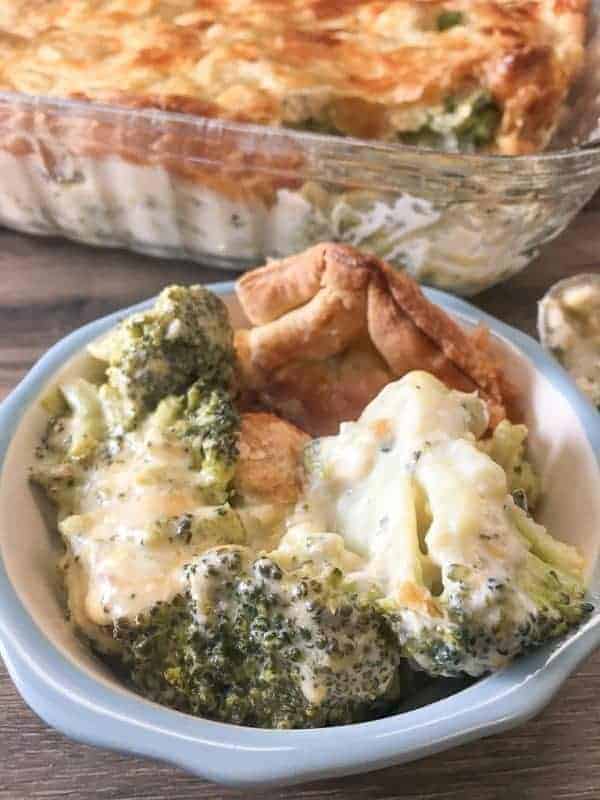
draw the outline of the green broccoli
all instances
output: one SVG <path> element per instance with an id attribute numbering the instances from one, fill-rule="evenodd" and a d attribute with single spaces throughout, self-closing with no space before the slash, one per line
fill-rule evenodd
<path id="1" fill-rule="evenodd" d="M 231 546 L 211 549 L 186 566 L 187 590 L 168 603 L 157 605 L 134 621 L 116 622 L 113 636 L 120 645 L 119 667 L 138 691 L 151 699 L 187 712 L 233 723 L 276 728 L 313 727 L 370 719 L 388 711 L 406 689 L 396 642 L 384 617 L 373 603 L 361 598 L 344 583 L 341 571 L 335 568 L 319 580 L 304 572 L 286 572 L 268 556 L 255 557 L 246 548 Z"/>
<path id="2" fill-rule="evenodd" d="M 414 583 L 427 599 L 426 603 L 404 608 L 387 600 L 382 603 L 390 615 L 390 623 L 399 637 L 403 653 L 413 665 L 431 675 L 453 677 L 464 673 L 475 676 L 497 669 L 519 654 L 564 634 L 583 621 L 594 607 L 586 601 L 583 579 L 583 561 L 575 549 L 553 538 L 507 495 L 500 517 L 490 509 L 491 528 L 484 527 L 466 546 L 456 545 L 450 561 L 426 535 L 427 561 L 441 565 L 434 582 L 438 586 L 426 586 L 421 572 L 413 574 Z M 456 558 L 462 549 L 462 559 Z"/>
<path id="3" fill-rule="evenodd" d="M 30 472 L 30 479 L 42 487 L 51 501 L 66 513 L 72 513 L 76 506 L 77 487 L 85 480 L 86 468 L 106 435 L 103 416 L 97 387 L 80 377 L 62 386 L 60 391 L 54 391 L 42 402 L 50 414 L 44 435 L 40 444 L 36 449 L 36 462 Z"/>
<path id="4" fill-rule="evenodd" d="M 216 385 L 212 388 L 207 388 L 203 379 L 193 384 L 185 395 L 168 397 L 161 401 L 151 421 L 158 426 L 165 437 L 172 437 L 182 445 L 184 452 L 188 454 L 190 468 L 201 472 L 201 483 L 205 487 L 206 503 L 219 504 L 227 500 L 227 488 L 234 475 L 238 454 L 238 437 L 240 418 L 228 390 Z"/>
<path id="5" fill-rule="evenodd" d="M 227 389 L 231 383 L 234 359 L 232 331 L 225 306 L 218 297 L 201 286 L 171 286 L 162 291 L 153 307 L 147 311 L 136 314 L 125 320 L 104 339 L 89 348 L 93 356 L 107 363 L 107 383 L 102 390 L 103 400 L 116 419 L 120 418 L 125 429 L 132 429 L 147 412 L 152 411 L 162 398 L 183 393 L 194 383 L 200 381 L 203 387 L 219 387 Z"/>
<path id="6" fill-rule="evenodd" d="M 507 420 L 503 420 L 496 427 L 491 438 L 478 441 L 478 446 L 503 468 L 507 476 L 509 490 L 517 503 L 526 510 L 534 511 L 538 502 L 540 493 L 540 483 L 537 475 L 533 467 L 526 457 L 527 427 L 521 424 L 516 425 Z"/>
<path id="7" fill-rule="evenodd" d="M 444 108 L 430 113 L 429 117 L 418 129 L 399 133 L 398 140 L 409 145 L 427 147 L 433 149 L 445 149 L 469 152 L 482 148 L 491 143 L 501 121 L 502 110 L 488 91 L 479 91 L 466 98 L 447 97 L 445 101 Z"/>
<path id="8" fill-rule="evenodd" d="M 465 150 L 476 149 L 487 145 L 492 139 L 500 123 L 502 116 L 501 110 L 496 102 L 488 92 L 482 92 L 473 102 L 470 115 L 454 129 L 459 143 L 459 150 Z"/>
<path id="9" fill-rule="evenodd" d="M 189 456 L 189 469 L 199 473 L 196 483 L 202 487 L 205 502 L 218 505 L 226 501 L 238 454 L 237 443 L 240 419 L 233 402 L 232 387 L 234 358 L 232 330 L 222 301 L 201 286 L 184 287 L 173 286 L 164 290 L 150 310 L 126 319 L 105 338 L 90 348 L 93 357 L 108 363 L 103 384 L 97 385 L 81 378 L 64 384 L 46 402 L 52 414 L 42 446 L 38 450 L 38 462 L 31 474 L 32 479 L 42 486 L 54 502 L 65 510 L 73 510 L 73 494 L 89 471 L 131 453 L 136 437 L 143 437 L 155 430 Z"/>
<path id="10" fill-rule="evenodd" d="M 463 12 L 447 10 L 449 11 L 444 11 L 439 14 L 436 20 L 436 26 L 438 31 L 443 32 L 457 26 L 464 24 L 464 17 Z"/>
<path id="11" fill-rule="evenodd" d="M 308 486 L 300 523 L 306 530 L 330 530 L 342 538 L 345 547 L 364 560 L 358 571 L 372 580 L 383 595 L 379 603 L 398 639 L 402 653 L 412 665 L 432 675 L 453 677 L 465 673 L 474 677 L 498 668 L 522 652 L 565 633 L 585 619 L 592 607 L 585 600 L 584 560 L 574 548 L 555 540 L 517 504 L 511 493 L 515 486 L 514 466 L 523 460 L 524 427 L 505 425 L 492 444 L 483 445 L 479 438 L 487 427 L 487 411 L 479 398 L 449 389 L 428 373 L 414 372 L 387 386 L 367 407 L 357 422 L 343 424 L 338 434 L 311 443 L 304 460 Z M 500 463 L 487 454 L 491 449 Z"/>
<path id="12" fill-rule="evenodd" d="M 443 573 L 443 592 L 436 602 L 436 611 L 431 615 L 414 612 L 391 612 L 391 623 L 399 636 L 404 653 L 415 666 L 431 675 L 453 677 L 465 673 L 475 677 L 498 668 L 520 653 L 562 635 L 582 621 L 593 609 L 585 600 L 585 593 L 580 575 L 574 575 L 560 568 L 556 562 L 547 562 L 531 551 L 516 574 L 495 577 L 482 575 L 476 567 L 457 564 L 450 565 Z"/>

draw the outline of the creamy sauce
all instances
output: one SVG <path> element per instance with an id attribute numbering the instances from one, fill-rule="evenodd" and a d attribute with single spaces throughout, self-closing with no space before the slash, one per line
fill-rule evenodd
<path id="1" fill-rule="evenodd" d="M 518 272 L 529 260 L 525 253 L 532 248 L 532 221 L 540 213 L 537 205 L 513 207 L 471 203 L 438 205 L 407 193 L 386 194 L 369 191 L 331 191 L 309 181 L 300 190 L 278 189 L 270 199 L 235 200 L 198 183 L 173 177 L 164 168 L 130 163 L 115 157 L 96 159 L 57 153 L 57 165 L 49 172 L 37 156 L 19 156 L 0 151 L 0 168 L 6 180 L 0 199 L 0 222 L 7 226 L 34 233 L 62 235 L 96 245 L 125 246 L 158 254 L 173 254 L 194 257 L 252 260 L 289 255 L 321 240 L 343 241 L 370 251 L 408 270 L 417 279 L 459 292 L 472 293 Z"/>
<path id="2" fill-rule="evenodd" d="M 238 507 L 206 505 L 201 471 L 192 469 L 183 445 L 151 415 L 138 430 L 125 434 L 108 455 L 101 451 L 74 489 L 69 512 L 61 517 L 60 528 L 67 545 L 66 584 L 74 622 L 109 650 L 105 626 L 135 618 L 155 605 L 190 591 L 200 627 L 213 609 L 234 619 L 239 598 L 227 589 L 217 565 L 224 545 L 239 553 L 248 579 L 270 591 L 258 563 L 270 558 L 281 576 L 272 587 L 289 622 L 310 632 L 312 642 L 326 634 L 337 642 L 333 656 L 302 643 L 301 691 L 312 704 L 324 699 L 322 675 L 330 669 L 348 675 L 344 680 L 352 695 L 378 696 L 372 685 L 353 686 L 361 659 L 384 664 L 391 681 L 397 650 L 387 648 L 374 625 L 356 618 L 358 628 L 350 632 L 329 609 L 320 621 L 294 593 L 300 579 L 328 583 L 333 576 L 375 600 L 390 615 L 401 645 L 412 636 L 419 638 L 439 620 L 452 627 L 452 598 L 459 591 L 461 613 L 473 616 L 484 629 L 495 630 L 507 606 L 517 629 L 536 608 L 517 578 L 529 555 L 529 544 L 519 529 L 518 515 L 503 468 L 490 457 L 479 441 L 489 425 L 487 407 L 477 396 L 449 389 L 428 373 L 413 372 L 384 388 L 356 421 L 341 424 L 339 434 L 311 441 L 304 453 L 305 475 L 303 493 L 295 506 L 248 505 L 241 497 Z M 512 654 L 491 648 L 487 654 L 465 653 L 460 667 L 473 676 L 505 663 Z M 495 593 L 506 583 L 512 589 L 503 606 Z M 59 436 L 70 438 L 68 424 Z"/>
<path id="3" fill-rule="evenodd" d="M 182 444 L 165 437 L 150 417 L 140 430 L 126 435 L 123 445 L 112 458 L 98 461 L 77 491 L 76 513 L 63 519 L 59 527 L 69 546 L 69 559 L 86 588 L 72 593 L 84 604 L 73 613 L 101 625 L 123 617 L 132 618 L 158 601 L 167 601 L 185 588 L 184 565 L 216 545 L 243 544 L 254 554 L 271 550 L 273 559 L 288 571 L 309 567 L 311 574 L 320 575 L 335 567 L 365 588 L 373 587 L 396 602 L 409 584 L 423 581 L 433 591 L 450 563 L 476 563 L 485 582 L 487 562 L 496 577 L 503 563 L 509 572 L 527 552 L 505 512 L 508 494 L 505 471 L 475 445 L 488 424 L 485 406 L 476 396 L 449 390 L 427 373 L 415 372 L 386 387 L 364 412 L 357 423 L 343 423 L 338 435 L 314 441 L 307 458 L 310 465 L 307 489 L 291 517 L 288 509 L 265 506 L 236 509 L 206 506 L 202 498 L 201 473 L 190 469 Z M 194 519 L 194 535 L 186 537 L 176 532 L 188 515 Z M 280 537 L 287 516 L 287 531 Z"/>
<path id="4" fill-rule="evenodd" d="M 228 506 L 207 506 L 203 499 L 202 472 L 190 469 L 189 458 L 181 443 L 166 437 L 150 417 L 141 429 L 125 435 L 123 444 L 113 457 L 98 460 L 76 492 L 76 513 L 65 518 L 58 525 L 68 545 L 67 561 L 86 588 L 72 592 L 71 611 L 78 621 L 83 617 L 102 626 L 120 618 L 132 618 L 158 601 L 167 601 L 183 590 L 185 582 L 183 567 L 199 554 L 219 544 L 248 543 L 257 551 L 270 545 L 273 532 L 280 525 L 285 509 L 262 506 L 234 510 Z M 188 528 L 188 518 L 193 519 L 193 534 Z M 83 607 L 73 608 L 77 601 Z"/>
<path id="5" fill-rule="evenodd" d="M 385 387 L 356 423 L 343 423 L 337 436 L 323 438 L 314 446 L 307 495 L 297 509 L 295 519 L 286 537 L 298 537 L 298 530 L 316 532 L 325 530 L 342 539 L 344 546 L 363 561 L 349 576 L 361 583 L 374 585 L 388 598 L 402 606 L 411 586 L 423 583 L 434 593 L 440 580 L 456 564 L 477 566 L 483 590 L 488 577 L 512 573 L 529 551 L 506 511 L 511 504 L 504 470 L 476 446 L 476 440 L 487 428 L 486 406 L 475 396 L 449 390 L 429 374 L 416 371 Z M 471 596 L 469 603 L 485 607 L 485 590 L 480 597 Z"/>
<path id="6" fill-rule="evenodd" d="M 540 305 L 540 332 L 543 342 L 572 375 L 581 391 L 588 396 L 593 403 L 600 408 L 600 276 L 589 275 L 567 280 L 548 293 Z"/>

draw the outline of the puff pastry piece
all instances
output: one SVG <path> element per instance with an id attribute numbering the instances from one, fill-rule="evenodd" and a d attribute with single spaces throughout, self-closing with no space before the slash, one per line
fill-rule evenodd
<path id="1" fill-rule="evenodd" d="M 246 503 L 292 504 L 297 500 L 300 490 L 300 464 L 302 451 L 309 438 L 302 430 L 272 414 L 263 412 L 242 413 L 239 444 L 239 454 L 233 486 Z"/>
<path id="2" fill-rule="evenodd" d="M 396 142 L 399 134 L 417 134 L 433 120 L 470 144 L 469 123 L 479 126 L 475 97 L 489 98 L 498 114 L 498 129 L 476 135 L 473 145 L 506 155 L 539 151 L 548 143 L 565 109 L 565 98 L 583 63 L 589 0 L 76 0 L 0 0 L 0 90 L 155 108 L 251 123 L 330 131 L 345 135 Z M 61 115 L 60 122 L 37 108 L 30 137 L 36 139 L 41 125 L 58 128 L 62 141 L 66 133 L 76 154 L 94 149 L 104 156 L 123 150 L 136 162 L 165 163 L 169 169 L 180 170 L 182 147 L 198 147 L 197 139 L 215 142 L 226 135 L 183 138 L 177 126 L 151 125 L 153 146 L 144 146 L 146 125 L 114 124 L 97 115 Z M 9 147 L 16 131 L 23 131 L 23 107 L 10 114 L 6 132 Z M 467 128 L 447 110 L 450 98 L 466 104 Z M 185 173 L 213 183 L 212 172 L 197 165 Z M 244 182 L 253 187 L 257 172 L 251 169 Z M 223 178 L 229 192 L 235 192 L 234 180 Z M 21 135 L 20 146 L 28 147 L 28 136 Z"/>
<path id="3" fill-rule="evenodd" d="M 346 245 L 321 243 L 298 255 L 279 260 L 245 274 L 237 281 L 236 292 L 246 315 L 254 327 L 237 331 L 235 341 L 247 402 L 272 409 L 313 435 L 335 433 L 342 420 L 355 419 L 384 385 L 414 369 L 426 369 L 452 387 L 465 391 L 478 390 L 489 406 L 491 428 L 506 416 L 508 386 L 488 349 L 484 331 L 468 334 L 439 307 L 428 301 L 416 283 L 404 273 L 398 273 L 382 261 Z"/>

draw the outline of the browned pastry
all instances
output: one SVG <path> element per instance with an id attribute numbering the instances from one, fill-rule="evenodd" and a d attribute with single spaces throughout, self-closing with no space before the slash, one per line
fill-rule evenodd
<path id="1" fill-rule="evenodd" d="M 272 414 L 261 412 L 249 412 L 242 415 L 239 445 L 239 454 L 233 486 L 248 503 L 293 504 L 297 499 L 300 487 L 299 474 L 300 454 L 309 437 L 293 425 Z"/>
<path id="2" fill-rule="evenodd" d="M 447 129 L 471 124 L 458 108 L 475 98 L 492 100 L 499 119 L 483 149 L 508 155 L 538 151 L 547 144 L 560 119 L 567 93 L 583 64 L 588 0 L 168 0 L 0 0 L 0 89 L 36 95 L 85 98 L 115 104 L 140 105 L 232 120 L 329 132 L 393 142 L 406 134 L 417 135 L 432 124 L 442 138 Z M 154 160 L 182 150 L 168 140 L 158 142 L 159 150 L 139 149 L 137 156 Z M 104 139 L 92 124 L 83 126 L 81 146 L 90 140 L 102 150 Z M 118 136 L 111 135 L 107 149 L 123 148 Z M 122 138 L 132 133 L 130 121 Z"/>
<path id="3" fill-rule="evenodd" d="M 416 283 L 404 273 L 399 273 L 378 259 L 344 244 L 321 243 L 302 253 L 253 270 L 240 278 L 236 288 L 241 305 L 254 327 L 237 331 L 235 341 L 244 387 L 252 393 L 258 404 L 275 411 L 313 435 L 335 433 L 341 421 L 355 419 L 385 384 L 415 369 L 427 370 L 452 387 L 465 391 L 478 390 L 489 406 L 491 428 L 506 416 L 509 389 L 487 346 L 486 335 L 479 330 L 470 335 L 437 306 L 428 301 Z"/>

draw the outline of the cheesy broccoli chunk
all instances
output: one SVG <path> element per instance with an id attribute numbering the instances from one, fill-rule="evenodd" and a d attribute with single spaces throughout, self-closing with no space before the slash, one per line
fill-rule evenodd
<path id="1" fill-rule="evenodd" d="M 481 438 L 487 427 L 486 407 L 476 396 L 450 390 L 429 374 L 414 372 L 386 387 L 364 412 L 357 423 L 343 423 L 338 435 L 313 442 L 306 459 L 311 484 L 298 522 L 309 529 L 334 531 L 344 538 L 346 547 L 362 556 L 365 562 L 351 577 L 366 586 L 375 585 L 383 594 L 380 604 L 395 632 L 403 654 L 414 666 L 432 675 L 456 676 L 463 673 L 476 676 L 498 668 L 523 651 L 562 634 L 580 622 L 592 608 L 585 600 L 582 557 L 571 547 L 555 540 L 516 504 L 511 493 L 517 479 L 514 460 L 500 446 L 508 430 L 500 431 L 492 442 L 482 447 Z M 516 431 L 517 453 L 529 492 L 534 493 L 533 473 L 521 456 L 522 430 Z M 501 462 L 511 469 L 508 478 Z"/>
<path id="2" fill-rule="evenodd" d="M 399 698 L 402 685 L 399 669 L 400 655 L 391 629 L 381 610 L 344 583 L 341 571 L 334 566 L 317 577 L 310 570 L 288 571 L 267 555 L 257 557 L 246 547 L 222 547 L 209 550 L 185 566 L 185 589 L 169 603 L 156 605 L 134 621 L 116 622 L 112 633 L 118 648 L 115 658 L 141 692 L 152 699 L 195 714 L 239 724 L 278 728 L 312 727 L 353 722 L 381 715 Z"/>
<path id="3" fill-rule="evenodd" d="M 240 519 L 229 503 L 237 456 L 239 417 L 234 404 L 231 385 L 234 356 L 231 330 L 222 301 L 199 286 L 166 288 L 151 309 L 123 321 L 108 337 L 92 346 L 93 356 L 101 361 L 100 380 L 96 383 L 80 378 L 64 383 L 49 404 L 51 414 L 32 474 L 58 508 L 58 525 L 66 547 L 63 563 L 71 613 L 77 625 L 88 632 L 119 616 L 133 616 L 154 602 L 165 600 L 180 589 L 182 564 L 210 545 L 243 541 L 245 533 Z"/>
<path id="4" fill-rule="evenodd" d="M 164 397 L 181 394 L 197 381 L 204 387 L 227 386 L 232 376 L 232 331 L 224 304 L 218 297 L 201 286 L 171 286 L 162 291 L 152 309 L 130 316 L 104 339 L 88 348 L 95 357 L 107 363 L 106 380 L 101 391 L 108 409 L 114 409 L 116 418 L 121 420 L 126 429 L 131 428 Z"/>

